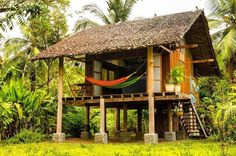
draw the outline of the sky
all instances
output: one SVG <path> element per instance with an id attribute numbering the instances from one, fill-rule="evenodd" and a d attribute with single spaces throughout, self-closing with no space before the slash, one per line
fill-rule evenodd
<path id="1" fill-rule="evenodd" d="M 191 11 L 196 9 L 196 7 L 200 9 L 205 9 L 206 11 L 206 0 L 140 0 L 134 7 L 132 13 L 130 17 L 131 20 L 136 18 L 134 17 L 153 17 L 155 13 L 157 15 L 162 15 L 174 13 L 178 12 Z M 102 10 L 106 10 L 106 0 L 71 0 L 71 2 L 70 6 L 68 10 L 68 17 L 67 17 L 69 29 L 71 32 L 76 20 L 77 20 L 79 15 L 76 12 L 80 11 L 83 6 L 87 4 L 94 3 L 96 3 Z M 6 38 L 17 37 L 21 37 L 21 33 L 17 27 L 15 27 L 14 30 L 10 31 L 6 34 Z"/>

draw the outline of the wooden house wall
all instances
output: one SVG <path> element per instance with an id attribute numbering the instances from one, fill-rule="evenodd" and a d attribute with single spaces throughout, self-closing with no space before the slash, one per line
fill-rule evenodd
<path id="1" fill-rule="evenodd" d="M 93 74 L 93 65 L 94 59 L 92 55 L 86 55 L 85 58 L 85 63 L 86 61 L 85 66 L 85 75 L 87 76 L 91 76 L 92 78 Z M 90 87 L 86 87 L 86 95 L 88 96 L 92 96 L 93 94 L 93 86 L 88 86 Z M 84 82 L 87 84 L 90 82 Z"/>

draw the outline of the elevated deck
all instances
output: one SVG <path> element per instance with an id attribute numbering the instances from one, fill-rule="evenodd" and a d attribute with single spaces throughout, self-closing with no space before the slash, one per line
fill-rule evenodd
<path id="1" fill-rule="evenodd" d="M 133 93 L 131 94 L 115 94 L 109 95 L 93 96 L 73 97 L 64 97 L 63 100 L 63 104 L 66 105 L 83 106 L 87 105 L 92 106 L 99 106 L 100 100 L 102 97 L 107 105 L 108 103 L 107 107 L 117 107 L 122 106 L 122 104 L 126 103 L 130 109 L 135 104 L 136 108 L 138 104 L 141 107 L 147 107 L 148 97 L 148 93 Z M 155 104 L 160 103 L 175 102 L 184 102 L 190 100 L 190 98 L 188 95 L 180 93 L 176 94 L 175 92 L 155 92 L 154 95 Z"/>

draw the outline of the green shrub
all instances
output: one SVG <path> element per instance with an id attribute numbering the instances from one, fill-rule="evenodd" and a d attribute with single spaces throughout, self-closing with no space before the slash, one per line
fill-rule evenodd
<path id="1" fill-rule="evenodd" d="M 46 136 L 40 133 L 34 132 L 28 130 L 24 130 L 22 131 L 11 138 L 7 140 L 7 143 L 15 144 L 22 143 L 32 143 L 39 142 L 43 141 L 46 137 Z"/>

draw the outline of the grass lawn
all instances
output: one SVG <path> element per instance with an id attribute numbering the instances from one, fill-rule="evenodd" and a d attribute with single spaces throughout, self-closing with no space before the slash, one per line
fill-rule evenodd
<path id="1" fill-rule="evenodd" d="M 146 145 L 142 143 L 138 144 L 125 143 L 119 144 L 118 143 L 105 145 L 101 144 L 96 144 L 76 142 L 70 142 L 58 143 L 48 142 L 28 144 L 22 144 L 10 145 L 0 144 L 0 156 L 17 156 L 32 155 L 32 156 L 36 155 L 62 156 L 112 156 L 127 156 L 131 155 L 136 156 L 159 156 L 157 155 L 166 156 L 178 155 L 181 156 L 189 156 L 193 155 L 200 156 L 217 156 L 221 155 L 219 143 L 216 143 L 203 140 L 204 141 L 198 140 L 195 141 L 191 140 L 185 141 L 178 141 L 174 143 L 160 143 L 156 145 Z M 232 156 L 236 156 L 236 145 L 229 145 L 227 153 Z"/>

